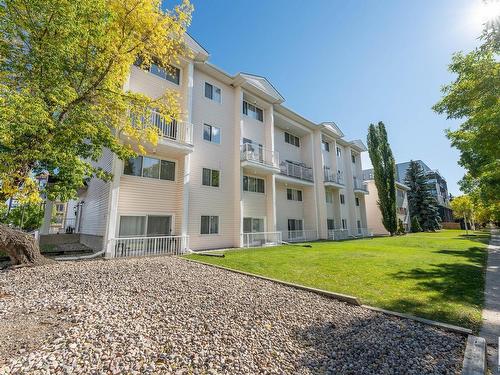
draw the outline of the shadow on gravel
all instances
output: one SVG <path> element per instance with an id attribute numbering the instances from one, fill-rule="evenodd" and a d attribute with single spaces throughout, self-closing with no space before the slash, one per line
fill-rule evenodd
<path id="1" fill-rule="evenodd" d="M 457 374 L 460 370 L 465 341 L 461 336 L 434 329 L 428 326 L 405 320 L 390 318 L 382 314 L 374 314 L 371 318 L 363 319 L 353 319 L 348 325 L 338 326 L 331 322 L 312 325 L 300 330 L 295 331 L 297 338 L 306 349 L 299 359 L 299 364 L 312 373 L 333 374 L 431 374 Z"/>

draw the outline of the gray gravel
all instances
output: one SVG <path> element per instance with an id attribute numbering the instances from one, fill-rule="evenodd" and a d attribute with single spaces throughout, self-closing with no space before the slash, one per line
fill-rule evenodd
<path id="1" fill-rule="evenodd" d="M 34 269 L 24 269 L 0 273 L 0 288 L 4 293 L 0 300 L 0 374 L 19 373 L 137 373 L 213 374 L 218 373 L 245 374 L 298 374 L 325 373 L 348 374 L 459 374 L 465 342 L 463 337 L 411 321 L 390 317 L 386 315 L 273 283 L 170 257 L 58 263 Z"/>

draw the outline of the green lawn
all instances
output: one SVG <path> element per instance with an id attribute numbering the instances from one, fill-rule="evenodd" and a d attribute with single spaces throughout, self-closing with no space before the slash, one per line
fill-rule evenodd
<path id="1" fill-rule="evenodd" d="M 486 248 L 489 238 L 488 234 L 479 232 L 466 236 L 464 231 L 454 230 L 445 230 L 434 233 L 421 233 L 391 238 L 387 237 L 336 242 L 313 242 L 311 249 L 300 245 L 291 245 L 259 249 L 233 250 L 225 251 L 225 258 L 209 257 L 189 254 L 188 258 L 300 284 L 359 297 L 363 303 L 395 311 L 404 312 L 470 328 L 476 331 L 480 328 L 483 301 L 484 271 L 487 255 Z"/>

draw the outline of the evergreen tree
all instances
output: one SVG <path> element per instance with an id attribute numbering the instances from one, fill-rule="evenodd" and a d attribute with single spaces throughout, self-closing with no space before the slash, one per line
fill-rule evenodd
<path id="1" fill-rule="evenodd" d="M 387 134 L 384 123 L 380 122 L 376 126 L 370 123 L 367 139 L 369 154 L 373 166 L 374 174 L 374 179 L 378 192 L 378 202 L 382 216 L 382 221 L 385 228 L 392 237 L 397 231 L 396 197 L 395 176 L 395 163 L 391 148 L 388 142 Z"/>
<path id="2" fill-rule="evenodd" d="M 415 216 L 413 216 L 411 220 L 411 232 L 414 233 L 421 232 L 422 230 L 422 229 L 419 222 L 417 217 Z"/>
<path id="3" fill-rule="evenodd" d="M 403 221 L 400 219 L 398 219 L 398 234 L 400 235 L 404 235 L 406 232 Z"/>
<path id="4" fill-rule="evenodd" d="M 418 221 L 420 228 L 425 231 L 432 231 L 440 229 L 440 218 L 436 200 L 432 195 L 429 188 L 428 178 L 426 176 L 422 167 L 416 161 L 411 161 L 406 174 L 405 183 L 411 189 L 408 193 L 408 199 L 410 214 L 412 218 L 412 232 L 414 220 Z"/>

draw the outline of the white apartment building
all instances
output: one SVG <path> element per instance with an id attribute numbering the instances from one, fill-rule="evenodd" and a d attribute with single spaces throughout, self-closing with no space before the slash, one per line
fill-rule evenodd
<path id="1" fill-rule="evenodd" d="M 368 170 L 364 172 L 365 183 L 369 193 L 365 200 L 368 226 L 374 235 L 388 235 L 389 233 L 385 228 L 382 222 L 382 215 L 378 203 L 378 191 L 373 178 L 373 170 Z M 396 209 L 398 224 L 400 219 L 401 220 L 406 231 L 410 231 L 410 218 L 407 193 L 409 191 L 409 187 L 397 181 L 395 182 L 396 188 Z"/>
<path id="2" fill-rule="evenodd" d="M 193 52 L 193 58 L 183 60 L 176 68 L 175 74 L 168 73 L 153 65 L 147 70 L 132 66 L 126 89 L 158 98 L 167 89 L 179 92 L 184 120 L 168 124 L 157 116 L 154 120 L 163 136 L 157 145 L 148 147 L 146 155 L 124 162 L 108 151 L 99 162 L 100 166 L 114 174 L 113 182 L 107 183 L 92 178 L 74 206 L 74 225 L 83 243 L 98 250 L 103 248 L 107 257 L 157 253 L 275 244 L 284 241 L 298 241 L 324 239 L 337 239 L 368 235 L 365 198 L 368 192 L 363 183 L 360 153 L 367 150 L 361 141 L 346 141 L 342 132 L 333 122 L 313 123 L 282 105 L 285 100 L 266 78 L 244 73 L 229 75 L 208 62 L 208 53 L 188 35 L 187 43 Z"/>

